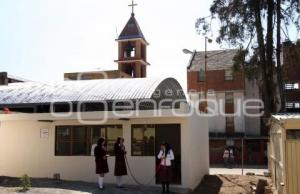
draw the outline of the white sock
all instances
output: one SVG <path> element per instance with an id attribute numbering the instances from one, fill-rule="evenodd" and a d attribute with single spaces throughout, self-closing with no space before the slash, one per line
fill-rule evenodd
<path id="1" fill-rule="evenodd" d="M 120 186 L 118 187 L 122 186 L 122 176 L 116 176 L 117 184 L 117 186 Z"/>
<path id="2" fill-rule="evenodd" d="M 100 177 L 99 175 L 98 180 L 99 189 L 100 187 L 102 190 L 103 186 L 104 177 Z"/>

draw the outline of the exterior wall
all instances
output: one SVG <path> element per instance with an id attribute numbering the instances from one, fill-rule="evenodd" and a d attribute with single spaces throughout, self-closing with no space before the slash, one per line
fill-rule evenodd
<path id="1" fill-rule="evenodd" d="M 247 134 L 252 135 L 258 136 L 261 134 L 260 127 L 261 129 L 260 117 L 251 117 L 246 115 L 245 118 L 245 130 Z M 255 80 L 250 80 L 246 78 L 245 81 L 245 100 L 253 99 L 257 100 L 262 98 L 260 98 L 259 88 Z M 259 114 L 259 111 L 261 110 L 255 109 L 257 110 L 252 109 L 251 111 L 250 109 L 246 111 L 250 113 L 251 114 Z"/>
<path id="2" fill-rule="evenodd" d="M 182 149 L 182 153 L 185 153 L 182 156 L 183 160 L 188 158 L 189 164 L 181 164 L 184 165 L 189 165 L 189 169 L 190 181 L 189 188 L 193 188 L 197 187 L 204 175 L 209 174 L 209 149 L 208 126 L 208 122 L 206 118 L 199 117 L 193 114 L 188 120 L 188 124 L 190 132 L 189 136 L 190 138 L 189 145 L 185 146 L 186 149 Z M 188 129 L 183 129 L 186 130 Z"/>
<path id="3" fill-rule="evenodd" d="M 76 120 L 56 121 L 52 123 L 39 122 L 34 120 L 10 121 L 6 121 L 2 120 L 0 130 L 0 169 L 1 175 L 19 177 L 25 173 L 32 177 L 53 177 L 53 173 L 60 173 L 62 179 L 71 180 L 78 180 L 90 182 L 96 182 L 97 178 L 95 171 L 94 157 L 90 156 L 55 156 L 55 125 L 80 125 Z M 163 124 L 180 123 L 181 127 L 182 183 L 181 187 L 191 188 L 195 188 L 205 174 L 207 174 L 209 169 L 208 160 L 208 132 L 206 119 L 192 116 L 188 118 L 164 118 L 130 119 L 130 121 L 110 120 L 107 124 L 123 124 L 123 135 L 128 153 L 127 157 L 133 171 L 138 180 L 144 183 L 148 182 L 152 177 L 156 171 L 155 162 L 155 157 L 131 157 L 131 124 Z M 105 177 L 105 182 L 114 183 L 116 178 L 113 176 L 114 164 L 114 156 L 108 159 L 110 171 Z M 40 131 L 43 127 L 49 129 L 49 137 L 46 139 L 40 139 Z M 128 175 L 125 179 L 125 183 L 130 184 L 135 184 Z M 151 185 L 156 185 L 153 181 Z"/>
<path id="4" fill-rule="evenodd" d="M 234 117 L 234 120 L 235 132 L 240 133 L 245 133 L 245 118 L 242 109 L 243 108 L 241 103 L 244 102 L 244 92 L 234 92 L 234 100 L 235 112 L 238 113 L 237 116 Z"/>
<path id="5" fill-rule="evenodd" d="M 209 132 L 212 133 L 225 133 L 226 131 L 226 120 L 224 116 L 219 114 L 218 115 L 213 117 L 209 117 Z M 210 100 L 215 100 L 220 104 L 218 108 L 218 112 L 225 113 L 225 93 L 224 91 L 222 92 L 216 92 L 212 94 L 207 95 L 207 99 Z M 245 130 L 245 126 L 244 115 L 239 115 L 241 116 L 235 116 L 234 118 L 235 132 L 244 132 Z M 241 91 L 232 91 L 234 95 L 235 108 L 235 112 L 241 111 L 242 107 L 236 105 L 240 102 L 238 101 L 243 102 L 244 98 L 244 93 Z M 214 107 L 215 105 L 211 103 L 208 103 L 208 107 L 212 109 L 216 108 Z"/>
<path id="6" fill-rule="evenodd" d="M 287 42 L 286 41 L 283 45 L 283 74 L 284 72 L 283 78 L 286 84 L 293 84 L 298 83 L 300 86 L 300 73 L 299 75 L 300 69 L 300 47 L 299 40 L 297 43 Z M 286 102 L 289 103 L 300 103 L 300 90 L 299 88 L 297 89 L 289 90 L 285 89 L 285 94 Z M 298 107 L 287 107 L 287 112 L 299 112 L 300 108 Z"/>
<path id="7" fill-rule="evenodd" d="M 234 76 L 234 80 L 230 81 L 226 81 L 225 78 L 225 70 L 216 70 L 212 71 L 207 71 L 206 76 L 207 74 L 206 81 L 207 85 L 207 89 L 212 89 L 216 91 L 237 90 L 244 90 L 245 86 L 244 85 L 244 77 L 243 73 L 238 73 Z M 206 83 L 202 82 L 198 82 L 198 72 L 196 71 L 188 71 L 187 75 L 188 81 L 188 91 L 193 90 L 197 91 L 201 91 L 201 88 L 205 88 Z"/>
<path id="8" fill-rule="evenodd" d="M 219 115 L 213 117 L 209 117 L 209 132 L 212 133 L 225 133 L 225 117 L 221 115 L 217 114 Z M 220 102 L 222 107 L 225 107 L 225 93 L 219 92 L 215 93 L 213 94 L 215 95 L 209 95 L 206 97 L 210 100 L 215 100 L 218 102 Z M 214 108 L 214 105 L 210 103 L 208 103 L 208 107 L 210 108 Z M 222 110 L 223 112 L 226 110 Z"/>

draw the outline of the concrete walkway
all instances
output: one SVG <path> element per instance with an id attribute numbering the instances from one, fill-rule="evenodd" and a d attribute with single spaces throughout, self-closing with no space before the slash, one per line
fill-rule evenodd
<path id="1" fill-rule="evenodd" d="M 77 182 L 71 181 L 55 181 L 51 179 L 32 179 L 32 188 L 25 194 L 157 194 L 161 193 L 161 187 L 152 187 L 130 186 L 128 185 L 121 189 L 116 187 L 115 185 L 106 185 L 105 190 L 99 190 L 96 183 Z M 20 184 L 18 179 L 6 177 L 5 181 L 4 179 L 0 180 L 0 194 L 13 193 L 20 194 L 20 188 L 16 187 Z M 172 194 L 186 194 L 190 193 L 188 189 L 182 189 L 171 187 L 170 189 Z"/>

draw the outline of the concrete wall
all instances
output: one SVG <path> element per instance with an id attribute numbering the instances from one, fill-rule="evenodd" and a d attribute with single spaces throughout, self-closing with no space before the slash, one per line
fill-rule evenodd
<path id="1" fill-rule="evenodd" d="M 53 177 L 53 173 L 60 173 L 62 179 L 71 180 L 78 180 L 90 182 L 96 182 L 94 157 L 90 156 L 55 156 L 55 125 L 80 125 L 76 120 L 57 121 L 49 123 L 25 120 L 21 121 L 6 121 L 1 119 L 0 136 L 0 175 L 19 177 L 25 173 L 32 177 Z M 182 180 L 182 187 L 194 188 L 201 180 L 204 175 L 208 173 L 208 132 L 206 119 L 193 116 L 188 118 L 172 118 L 130 119 L 130 121 L 110 120 L 107 124 L 123 124 L 123 135 L 125 139 L 125 143 L 128 153 L 128 160 L 134 173 L 138 180 L 144 183 L 148 182 L 153 176 L 155 172 L 155 157 L 131 157 L 131 124 L 150 124 L 177 123 L 181 124 Z M 115 179 L 113 175 L 114 167 L 114 156 L 108 159 L 110 171 L 106 176 L 105 181 L 113 183 Z M 40 138 L 40 131 L 43 127 L 49 129 L 49 137 L 45 139 Z M 135 184 L 128 175 L 125 180 L 127 184 Z M 153 180 L 152 185 L 155 184 Z"/>
<path id="2" fill-rule="evenodd" d="M 247 134 L 252 135 L 260 135 L 261 132 L 260 127 L 260 117 L 255 117 L 245 116 L 245 129 Z M 256 80 L 250 80 L 246 78 L 245 81 L 246 92 L 245 93 L 245 98 L 246 100 L 253 99 L 261 99 L 260 96 L 258 85 L 257 86 Z M 246 110 L 251 114 L 258 114 L 260 110 L 256 109 L 258 110 Z"/>
<path id="3" fill-rule="evenodd" d="M 209 132 L 214 133 L 225 133 L 226 131 L 226 118 L 221 114 L 217 114 L 219 115 L 213 117 L 209 117 Z M 225 113 L 225 92 L 215 92 L 215 94 L 211 94 L 207 96 L 208 100 L 216 100 L 216 101 L 219 105 L 218 109 L 218 113 Z M 235 132 L 244 132 L 245 130 L 245 120 L 244 115 L 239 115 L 241 116 L 235 116 L 234 121 L 235 128 Z M 232 91 L 234 95 L 235 109 L 236 112 L 240 110 L 241 110 L 242 106 L 237 106 L 238 102 L 243 102 L 244 98 L 244 93 L 241 91 Z M 208 106 L 212 109 L 214 109 L 214 105 L 212 103 L 208 103 Z"/>

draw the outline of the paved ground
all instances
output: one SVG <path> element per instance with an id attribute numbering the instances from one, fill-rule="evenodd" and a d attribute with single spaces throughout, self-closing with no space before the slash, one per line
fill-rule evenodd
<path id="1" fill-rule="evenodd" d="M 106 189 L 102 191 L 97 188 L 97 184 L 93 183 L 78 182 L 66 181 L 56 181 L 49 179 L 32 179 L 32 188 L 25 194 L 134 194 L 156 194 L 161 193 L 160 187 L 147 187 L 127 186 L 123 189 L 116 188 L 115 185 L 106 185 Z M 0 194 L 12 193 L 19 194 L 20 192 L 20 188 L 16 187 L 20 184 L 19 179 L 15 178 L 4 177 L 0 177 Z M 172 194 L 188 194 L 189 190 L 185 189 L 171 188 Z"/>
<path id="2" fill-rule="evenodd" d="M 230 169 L 229 168 L 225 168 L 216 166 L 217 167 L 210 168 L 210 174 L 213 175 L 219 174 L 236 175 L 242 175 L 242 168 L 239 167 Z M 247 172 L 255 173 L 253 174 L 258 175 L 262 175 L 265 173 L 263 172 L 268 172 L 268 171 L 267 167 L 263 166 L 245 166 L 244 170 L 244 174 L 245 176 Z"/>

